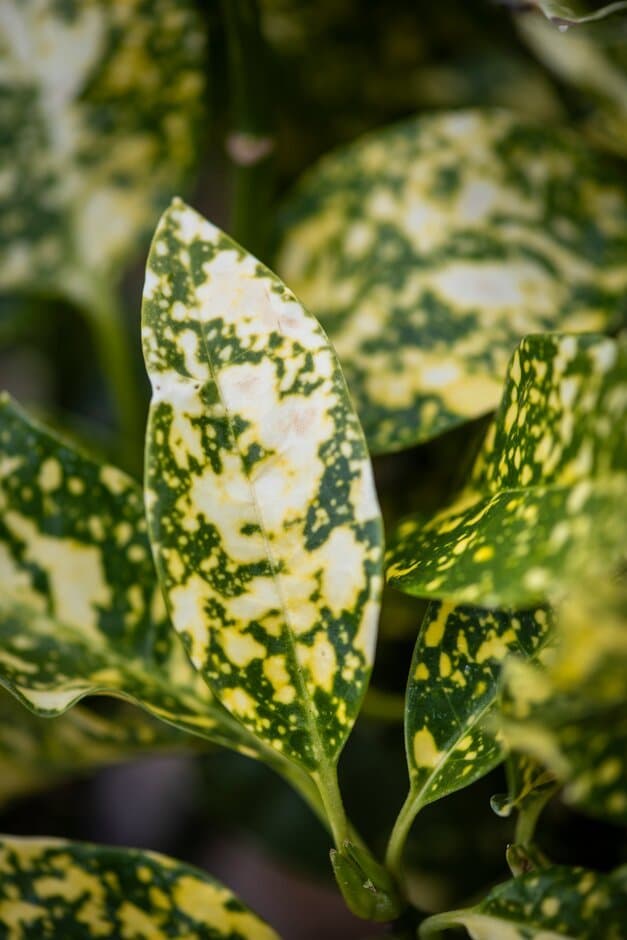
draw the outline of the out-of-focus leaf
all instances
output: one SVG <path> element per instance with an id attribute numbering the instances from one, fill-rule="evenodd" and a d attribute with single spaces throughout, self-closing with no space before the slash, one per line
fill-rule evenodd
<path id="1" fill-rule="evenodd" d="M 167 937 L 192 937 L 203 940 L 279 940 L 278 935 L 246 907 L 227 889 L 201 871 L 176 860 L 150 852 L 66 842 L 53 839 L 1 836 L 0 844 L 0 937 L 15 940 L 39 937 L 49 940 L 67 940 L 71 938 L 122 937 L 137 940 L 160 940 Z"/>
<path id="2" fill-rule="evenodd" d="M 60 781 L 102 766 L 132 759 L 146 754 L 189 750 L 196 738 L 185 737 L 163 723 L 152 720 L 141 711 L 121 704 L 112 717 L 105 717 L 79 705 L 61 717 L 44 720 L 22 706 L 10 695 L 2 691 L 0 695 L 0 805 L 15 797 L 47 788 Z"/>
<path id="3" fill-rule="evenodd" d="M 475 465 L 471 487 L 454 505 L 430 518 L 410 517 L 399 525 L 389 556 L 388 579 L 393 586 L 412 595 L 448 598 L 490 606 L 521 606 L 558 598 L 589 567 L 593 533 L 603 530 L 603 539 L 594 543 L 609 568 L 620 553 L 625 529 L 627 459 L 624 430 L 625 403 L 627 394 L 627 345 L 597 335 L 546 335 L 526 337 L 512 359 L 500 408 Z"/>
<path id="4" fill-rule="evenodd" d="M 194 734 L 258 755 L 260 750 L 254 739 L 219 703 L 194 671 L 169 623 L 157 583 L 149 545 L 141 489 L 132 479 L 113 467 L 96 463 L 34 424 L 5 396 L 0 403 L 0 622 L 0 682 L 38 715 L 57 716 L 86 695 L 110 694 L 129 699 L 165 721 Z"/>
<path id="5" fill-rule="evenodd" d="M 145 358 L 153 389 L 147 448 L 147 504 L 152 544 L 174 626 L 182 634 L 192 661 L 224 705 L 258 738 L 315 774 L 335 761 L 357 714 L 371 668 L 379 604 L 382 529 L 365 443 L 334 354 L 320 327 L 272 273 L 182 202 L 176 201 L 164 216 L 157 231 L 148 263 L 143 313 Z"/>
<path id="6" fill-rule="evenodd" d="M 560 609 L 555 643 L 540 668 L 516 660 L 506 664 L 501 726 L 508 746 L 529 756 L 550 770 L 564 786 L 564 800 L 589 813 L 620 823 L 627 823 L 627 697 L 625 693 L 625 676 L 627 672 L 627 628 L 624 584 L 609 584 L 601 576 L 583 583 Z"/>
<path id="7" fill-rule="evenodd" d="M 2 55 L 0 131 L 0 161 L 6 169 L 0 200 L 1 287 L 29 290 L 51 290 L 82 301 L 97 281 L 119 277 L 129 254 L 137 250 L 167 200 L 180 186 L 193 163 L 203 106 L 203 36 L 194 6 L 189 0 L 68 0 L 4 0 L 0 14 L 0 51 Z"/>
<path id="8" fill-rule="evenodd" d="M 627 66 L 626 43 L 616 40 L 616 31 L 608 25 L 605 30 L 575 29 L 562 34 L 541 17 L 523 12 L 515 17 L 516 25 L 523 40 L 537 57 L 559 80 L 583 93 L 587 107 L 585 118 L 581 127 L 595 145 L 603 147 L 622 156 L 627 155 L 627 78 L 624 72 Z"/>
<path id="9" fill-rule="evenodd" d="M 449 928 L 463 926 L 474 940 L 585 940 L 622 940 L 627 919 L 627 868 L 623 867 L 610 874 L 602 874 L 578 868 L 555 866 L 548 869 L 523 875 L 495 888 L 481 903 L 472 908 L 440 914 L 427 919 L 420 927 L 419 936 L 424 940 L 439 936 Z"/>
<path id="10" fill-rule="evenodd" d="M 416 70 L 414 78 L 418 100 L 412 106 L 419 105 L 420 110 L 431 108 L 447 109 L 481 107 L 502 107 L 515 112 L 526 120 L 548 120 L 561 123 L 565 115 L 557 93 L 550 80 L 540 67 L 509 50 L 502 49 L 491 53 L 484 49 L 469 55 L 462 54 L 452 59 L 446 57 L 435 64 L 425 66 Z"/>
<path id="11" fill-rule="evenodd" d="M 604 5 L 589 13 L 581 14 L 572 6 L 553 0 L 500 0 L 501 3 L 515 9 L 519 8 L 524 10 L 535 9 L 542 13 L 544 17 L 554 25 L 566 30 L 571 26 L 589 23 L 604 19 L 609 16 L 627 10 L 627 2 L 620 0 Z"/>
<path id="12" fill-rule="evenodd" d="M 424 116 L 372 134 L 327 157 L 306 175 L 284 209 L 278 267 L 281 276 L 322 321 L 335 345 L 373 453 L 399 450 L 491 410 L 497 405 L 510 356 L 522 335 L 536 331 L 603 329 L 620 318 L 627 279 L 627 256 L 624 237 L 627 205 L 618 179 L 566 131 L 525 124 L 507 112 L 486 110 Z"/>

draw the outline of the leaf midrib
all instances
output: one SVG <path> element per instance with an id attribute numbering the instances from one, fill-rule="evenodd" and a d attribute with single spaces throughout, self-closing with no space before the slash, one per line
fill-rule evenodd
<path id="1" fill-rule="evenodd" d="M 277 562 L 271 548 L 261 506 L 257 498 L 254 484 L 250 474 L 247 470 L 235 431 L 230 408 L 223 393 L 219 377 L 205 333 L 207 323 L 199 308 L 200 332 L 201 340 L 209 370 L 223 408 L 228 426 L 233 448 L 238 453 L 242 473 L 247 482 L 260 531 L 271 570 L 273 580 L 289 639 L 290 651 L 294 666 L 295 676 L 315 757 L 317 758 L 317 768 L 332 769 L 332 764 L 322 744 L 322 740 L 316 723 L 312 701 L 306 685 L 297 654 L 294 633 L 281 585 Z M 192 272 L 188 268 L 190 279 L 193 283 Z"/>

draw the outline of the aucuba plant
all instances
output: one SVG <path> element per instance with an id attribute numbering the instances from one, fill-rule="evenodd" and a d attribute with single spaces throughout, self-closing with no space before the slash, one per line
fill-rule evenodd
<path id="1" fill-rule="evenodd" d="M 624 536 L 627 519 L 627 347 L 623 333 L 627 290 L 627 195 L 624 170 L 627 81 L 601 46 L 590 46 L 605 65 L 589 88 L 589 112 L 548 126 L 498 102 L 421 113 L 348 142 L 313 164 L 277 207 L 268 201 L 270 163 L 276 146 L 252 49 L 281 60 L 281 43 L 310 22 L 298 5 L 225 0 L 221 13 L 190 2 L 6 0 L 0 13 L 3 99 L 0 121 L 14 136 L 1 187 L 2 286 L 11 305 L 72 303 L 87 319 L 119 422 L 118 460 L 2 393 L 0 411 L 0 802 L 144 753 L 233 751 L 279 776 L 324 829 L 335 886 L 369 937 L 380 929 L 398 940 L 467 934 L 476 940 L 623 940 L 627 935 L 627 857 L 595 870 L 544 841 L 541 820 L 550 803 L 619 831 L 627 825 L 627 643 Z M 0 837 L 0 940 L 118 937 L 130 940 L 271 940 L 279 935 L 230 891 L 198 868 L 154 852 L 9 833 Z M 505 770 L 490 803 L 502 837 L 502 872 L 478 890 L 458 888 L 459 906 L 427 899 L 417 872 L 439 864 L 427 807 L 450 804 L 475 785 L 501 766 Z M 234 94 L 227 138 L 235 205 L 229 235 L 177 196 L 197 159 L 206 111 L 206 25 L 223 20 Z M 339 762 L 356 721 L 393 732 L 406 753 L 405 801 L 392 806 L 384 839 L 360 832 Z M 563 33 L 572 28 L 586 71 L 587 25 L 622 12 L 624 2 L 591 11 L 540 2 L 514 5 L 518 28 L 550 73 L 563 73 Z M 152 229 L 141 307 L 141 345 L 152 394 L 145 427 L 119 302 L 124 260 Z M 362 783 L 372 801 L 386 798 L 387 756 L 372 736 L 378 779 Z M 393 679 L 381 678 L 392 648 L 405 651 Z M 133 474 L 144 441 L 143 486 Z M 94 708 L 96 696 L 113 698 L 110 708 Z M 573 68 L 561 80 L 577 88 Z"/>

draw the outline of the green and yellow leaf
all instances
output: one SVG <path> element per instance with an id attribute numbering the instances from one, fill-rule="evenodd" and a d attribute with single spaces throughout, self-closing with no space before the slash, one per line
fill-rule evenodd
<path id="1" fill-rule="evenodd" d="M 410 798 L 414 814 L 423 806 L 473 782 L 490 771 L 503 758 L 502 743 L 496 729 L 499 683 L 502 662 L 510 652 L 520 653 L 530 659 L 535 658 L 548 639 L 552 623 L 551 613 L 543 609 L 523 612 L 492 611 L 435 602 L 428 608 L 414 651 L 407 690 L 405 728 L 407 753 L 411 785 Z"/>
<path id="2" fill-rule="evenodd" d="M 508 746 L 548 768 L 564 786 L 563 799 L 591 814 L 620 823 L 627 823 L 627 696 L 624 691 L 627 671 L 627 624 L 625 620 L 625 585 L 608 583 L 601 575 L 584 583 L 559 610 L 555 645 L 549 650 L 541 668 L 517 661 L 509 662 L 505 667 L 501 728 Z"/>
<path id="3" fill-rule="evenodd" d="M 5 940 L 27 940 L 37 937 L 53 940 L 87 940 L 106 936 L 143 940 L 161 940 L 167 938 L 194 938 L 198 940 L 279 940 L 278 935 L 228 890 L 201 871 L 183 863 L 156 853 L 68 842 L 52 839 L 3 836 L 0 840 L 0 939 Z"/>
<path id="4" fill-rule="evenodd" d="M 194 162 L 204 94 L 202 32 L 194 4 L 186 0 L 68 0 L 4 0 L 0 17 L 0 52 L 3 62 L 1 81 L 3 104 L 0 120 L 0 162 L 7 168 L 0 201 L 1 288 L 51 290 L 80 300 L 97 280 L 119 278 L 129 253 L 137 250 L 170 196 L 178 189 Z"/>
<path id="5" fill-rule="evenodd" d="M 129 699 L 163 720 L 192 733 L 255 753 L 258 749 L 253 738 L 222 708 L 191 666 L 169 622 L 157 582 L 149 544 L 141 488 L 118 469 L 95 462 L 30 421 L 6 395 L 0 402 L 0 682 L 39 716 L 59 715 L 86 695 L 109 694 Z"/>
<path id="6" fill-rule="evenodd" d="M 496 408 L 510 357 L 523 334 L 552 330 L 603 330 L 622 316 L 627 278 L 627 255 L 623 238 L 627 207 L 620 181 L 566 131 L 524 124 L 505 111 L 484 110 L 427 115 L 372 134 L 325 158 L 305 177 L 284 210 L 278 272 L 323 323 L 336 349 L 373 453 L 400 450 Z"/>
<path id="7" fill-rule="evenodd" d="M 47 788 L 59 782 L 110 764 L 133 759 L 146 754 L 189 750 L 194 742 L 200 743 L 198 738 L 185 737 L 161 722 L 155 721 L 137 709 L 121 703 L 112 716 L 100 715 L 86 707 L 77 706 L 58 718 L 44 720 L 25 708 L 10 695 L 3 690 L 0 694 L 0 805 L 16 797 Z"/>
<path id="8" fill-rule="evenodd" d="M 192 661 L 222 702 L 257 738 L 312 772 L 336 760 L 357 714 L 371 669 L 381 589 L 382 528 L 365 442 L 334 353 L 319 325 L 271 272 L 185 204 L 175 200 L 158 227 L 149 258 L 143 309 L 145 359 L 153 388 L 147 443 L 147 503 L 151 540 L 173 624 L 183 638 Z"/>
<path id="9" fill-rule="evenodd" d="M 504 754 L 502 734 L 498 728 L 500 682 L 503 661 L 513 652 L 535 660 L 549 641 L 552 630 L 552 613 L 544 608 L 527 611 L 488 610 L 432 601 L 426 611 L 412 658 L 405 705 L 405 743 L 410 782 L 409 792 L 395 824 L 389 843 L 387 861 L 392 870 L 399 871 L 405 842 L 416 815 L 423 807 L 480 779 L 502 761 Z"/>
<path id="10" fill-rule="evenodd" d="M 601 940 L 622 940 L 627 919 L 627 868 L 623 867 L 610 874 L 603 874 L 579 868 L 556 866 L 547 869 L 523 875 L 495 888 L 481 903 L 472 908 L 440 914 L 427 919 L 421 926 L 419 933 L 421 940 L 438 937 L 449 928 L 464 926 L 473 940 Z"/>
<path id="11" fill-rule="evenodd" d="M 595 543 L 610 568 L 620 554 L 626 522 L 627 458 L 623 428 L 627 382 L 627 344 L 594 335 L 548 334 L 524 338 L 512 360 L 500 408 L 477 460 L 470 487 L 455 504 L 430 518 L 411 516 L 399 525 L 389 553 L 388 576 L 391 585 L 410 594 L 492 606 L 519 607 L 558 598 L 589 567 L 595 533 L 603 531 L 603 539 Z"/>

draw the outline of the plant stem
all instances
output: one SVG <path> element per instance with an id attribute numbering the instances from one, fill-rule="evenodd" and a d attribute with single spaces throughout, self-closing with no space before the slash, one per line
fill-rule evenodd
<path id="1" fill-rule="evenodd" d="M 336 848 L 341 851 L 344 844 L 350 837 L 349 827 L 337 778 L 337 768 L 330 764 L 322 764 L 319 771 L 314 775 L 329 824 Z"/>
<path id="2" fill-rule="evenodd" d="M 103 372 L 107 381 L 119 429 L 120 461 L 126 469 L 136 474 L 141 474 L 143 458 L 143 427 L 141 398 L 138 393 L 139 387 L 124 322 L 124 315 L 117 295 L 107 282 L 101 281 L 82 292 L 78 299 L 91 330 Z"/>
<path id="3" fill-rule="evenodd" d="M 538 820 L 547 803 L 551 800 L 559 787 L 556 781 L 553 786 L 547 786 L 545 790 L 537 793 L 534 800 L 529 799 L 518 808 L 518 812 L 515 829 L 515 842 L 523 846 L 527 847 L 532 844 Z"/>
<path id="4" fill-rule="evenodd" d="M 225 26 L 229 79 L 231 120 L 226 145 L 227 152 L 232 164 L 232 179 L 230 231 L 233 236 L 251 252 L 263 256 L 267 241 L 273 184 L 271 158 L 275 144 L 272 129 L 270 100 L 265 63 L 267 55 L 260 24 L 260 15 L 256 0 L 221 0 Z"/>
<path id="5" fill-rule="evenodd" d="M 459 909 L 428 917 L 420 926 L 418 935 L 421 940 L 427 940 L 431 937 L 439 936 L 442 931 L 448 928 L 456 927 L 460 927 L 460 918 L 469 914 L 468 910 Z"/>
<path id="6" fill-rule="evenodd" d="M 402 859 L 405 843 L 417 811 L 413 795 L 410 791 L 398 815 L 387 847 L 385 865 L 395 878 L 399 886 L 402 886 Z"/>

